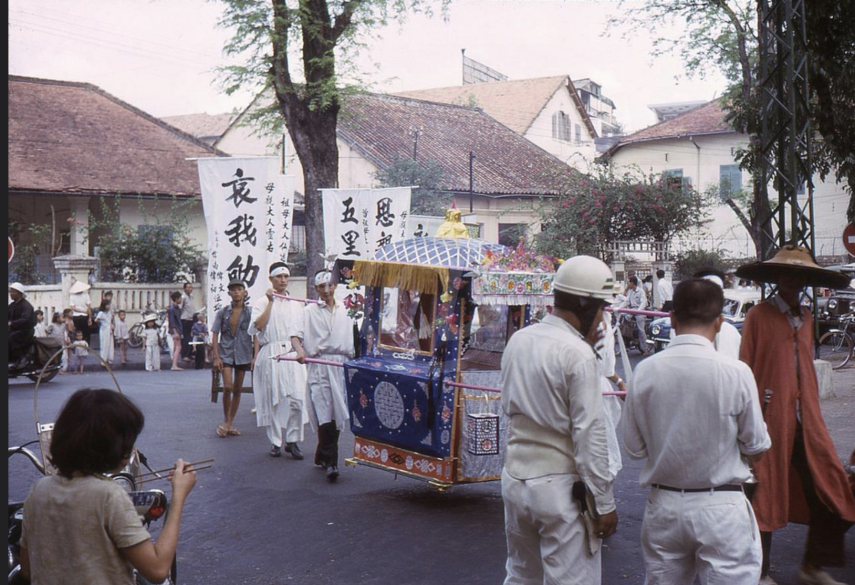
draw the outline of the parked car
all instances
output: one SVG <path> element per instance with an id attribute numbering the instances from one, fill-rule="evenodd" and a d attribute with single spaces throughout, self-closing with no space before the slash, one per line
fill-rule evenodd
<path id="1" fill-rule="evenodd" d="M 832 290 L 830 295 L 827 300 L 824 307 L 821 307 L 821 314 L 824 320 L 832 324 L 837 322 L 840 316 L 845 315 L 855 309 L 855 279 L 854 279 L 848 288 Z"/>
<path id="2" fill-rule="evenodd" d="M 752 307 L 761 301 L 761 294 L 759 290 L 724 289 L 724 304 L 722 312 L 726 320 L 737 328 L 741 332 L 746 313 Z M 670 317 L 661 317 L 650 322 L 647 328 L 647 337 L 654 342 L 654 351 L 660 351 L 669 345 L 671 340 L 671 326 Z"/>

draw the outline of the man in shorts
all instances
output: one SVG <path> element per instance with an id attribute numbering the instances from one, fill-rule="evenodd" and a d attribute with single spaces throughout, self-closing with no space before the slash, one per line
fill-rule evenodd
<path id="1" fill-rule="evenodd" d="M 245 303 L 247 292 L 245 284 L 242 280 L 231 280 L 228 285 L 228 294 L 232 300 L 230 304 L 217 311 L 212 328 L 213 364 L 214 371 L 223 371 L 223 402 L 224 422 L 218 425 L 217 434 L 221 437 L 241 435 L 240 431 L 232 426 L 239 406 L 245 373 L 253 369 L 257 352 L 256 342 L 248 333 L 251 315 L 251 310 Z"/>

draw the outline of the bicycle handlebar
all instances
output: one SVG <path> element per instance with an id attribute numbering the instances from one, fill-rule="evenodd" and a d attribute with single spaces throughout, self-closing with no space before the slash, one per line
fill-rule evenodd
<path id="1" fill-rule="evenodd" d="M 20 453 L 26 456 L 40 472 L 43 476 L 46 474 L 45 466 L 38 458 L 35 454 L 28 449 L 22 446 L 8 447 L 8 458 L 17 453 Z"/>

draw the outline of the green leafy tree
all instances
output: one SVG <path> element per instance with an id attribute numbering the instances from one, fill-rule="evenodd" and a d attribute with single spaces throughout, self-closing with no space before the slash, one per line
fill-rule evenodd
<path id="1" fill-rule="evenodd" d="M 721 250 L 692 249 L 681 252 L 676 255 L 674 264 L 676 276 L 678 280 L 689 278 L 694 274 L 703 269 L 711 268 L 726 272 L 730 267 L 726 254 Z"/>
<path id="2" fill-rule="evenodd" d="M 50 257 L 54 255 L 51 250 L 52 229 L 51 225 L 29 223 L 13 221 L 9 221 L 9 234 L 15 244 L 15 251 L 13 260 L 9 264 L 9 272 L 10 280 L 17 281 L 25 285 L 43 284 L 45 279 L 38 267 L 39 258 L 46 255 Z"/>
<path id="3" fill-rule="evenodd" d="M 349 91 L 340 80 L 340 68 L 346 71 L 352 62 L 350 58 L 361 46 L 361 39 L 373 29 L 427 5 L 420 0 L 224 0 L 225 10 L 220 25 L 234 30 L 234 35 L 225 49 L 228 54 L 243 56 L 246 65 L 223 68 L 227 94 L 246 87 L 273 88 L 277 103 L 266 112 L 276 111 L 284 121 L 302 166 L 304 175 L 307 243 L 307 271 L 311 274 L 323 267 L 324 238 L 321 200 L 318 189 L 338 186 L 338 155 L 336 129 L 344 92 Z"/>
<path id="4" fill-rule="evenodd" d="M 654 241 L 667 242 L 676 236 L 696 227 L 706 219 L 709 202 L 706 197 L 666 177 L 643 177 L 637 171 L 617 174 L 605 167 L 600 167 L 585 175 L 576 172 L 562 183 L 559 196 L 543 203 L 539 212 L 542 229 L 533 239 L 538 252 L 562 258 L 578 254 L 587 254 L 609 261 L 609 243 L 621 240 Z"/>
<path id="5" fill-rule="evenodd" d="M 375 173 L 375 178 L 382 187 L 417 186 L 412 192 L 410 211 L 413 214 L 443 217 L 447 209 L 452 205 L 453 195 L 440 190 L 443 176 L 442 166 L 435 161 L 429 160 L 416 161 L 405 158 L 396 158 L 388 167 Z"/>
<path id="6" fill-rule="evenodd" d="M 157 213 L 163 201 L 155 200 L 153 212 L 146 210 L 142 199 L 137 200 L 145 223 L 135 227 L 120 221 L 120 198 L 118 194 L 112 201 L 100 199 L 100 213 L 89 215 L 89 238 L 99 247 L 103 273 L 102 278 L 109 281 L 123 282 L 162 283 L 175 282 L 181 273 L 191 273 L 204 257 L 204 250 L 189 237 L 189 223 L 195 202 L 173 198 L 168 201 L 168 209 L 163 213 Z"/>
<path id="7" fill-rule="evenodd" d="M 728 120 L 736 131 L 750 135 L 750 146 L 738 154 L 739 165 L 753 175 L 751 199 L 744 210 L 734 198 L 727 201 L 744 223 L 747 218 L 758 257 L 761 253 L 761 231 L 771 209 L 769 200 L 762 195 L 760 176 L 761 161 L 758 153 L 761 109 L 757 86 L 758 46 L 756 0 L 651 0 L 639 6 L 621 2 L 621 16 L 610 21 L 610 27 L 626 27 L 627 34 L 654 35 L 654 56 L 678 52 L 685 63 L 688 76 L 703 76 L 714 70 L 721 72 L 729 83 L 723 98 Z M 846 178 L 850 195 L 850 220 L 855 216 L 855 161 L 850 154 L 855 151 L 855 30 L 851 23 L 855 17 L 855 4 L 848 0 L 819 0 L 805 3 L 810 87 L 812 94 L 811 122 L 819 137 L 815 142 L 813 168 L 823 179 L 835 168 L 838 181 Z M 682 34 L 668 37 L 662 30 L 677 24 Z"/>

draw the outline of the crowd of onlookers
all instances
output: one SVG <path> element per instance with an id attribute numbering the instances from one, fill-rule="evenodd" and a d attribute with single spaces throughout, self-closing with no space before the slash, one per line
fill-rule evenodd
<path id="1" fill-rule="evenodd" d="M 91 337 L 97 333 L 99 362 L 102 367 L 128 363 L 128 349 L 130 345 L 130 331 L 125 310 L 115 311 L 113 307 L 113 292 L 104 290 L 97 308 L 93 310 L 89 292 L 91 285 L 77 281 L 70 290 L 70 307 L 53 314 L 51 324 L 46 324 L 43 310 L 35 310 L 35 337 L 52 337 L 61 343 L 64 349 L 60 374 L 83 374 L 88 357 L 93 350 Z M 160 325 L 156 314 L 144 314 L 142 320 L 144 329 L 142 333 L 147 371 L 159 371 L 161 349 L 164 345 L 168 348 L 172 361 L 172 370 L 184 370 L 179 364 L 193 363 L 196 369 L 202 369 L 211 361 L 210 338 L 204 310 L 197 310 L 192 299 L 193 284 L 185 283 L 183 292 L 174 291 L 170 296 L 172 302 L 167 312 L 167 323 Z"/>

